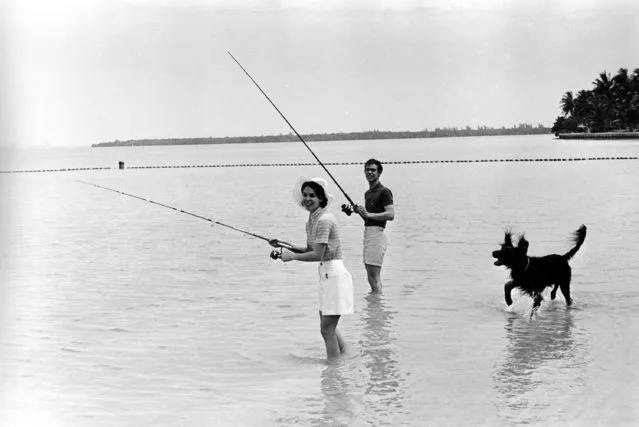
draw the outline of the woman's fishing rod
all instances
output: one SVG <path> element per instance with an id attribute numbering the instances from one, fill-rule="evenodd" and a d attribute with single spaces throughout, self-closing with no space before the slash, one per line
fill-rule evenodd
<path id="1" fill-rule="evenodd" d="M 78 182 L 113 192 L 153 204 L 198 218 L 233 230 L 270 242 L 276 239 L 270 239 L 266 237 L 243 230 L 221 222 L 186 211 L 164 204 L 138 196 L 103 186 L 79 180 L 76 181 Z M 287 242 L 277 240 L 278 246 L 291 249 L 293 246 Z M 275 259 L 274 253 L 277 254 L 277 252 L 273 251 L 270 256 Z"/>
<path id="2" fill-rule="evenodd" d="M 356 205 L 343 189 L 337 181 L 301 136 L 283 114 L 247 71 L 231 53 L 230 51 L 226 51 L 236 63 L 255 85 L 271 104 L 300 140 L 326 172 L 349 202 L 351 206 L 355 207 Z M 346 205 L 342 205 L 342 210 L 348 215 L 352 214 L 352 209 Z"/>

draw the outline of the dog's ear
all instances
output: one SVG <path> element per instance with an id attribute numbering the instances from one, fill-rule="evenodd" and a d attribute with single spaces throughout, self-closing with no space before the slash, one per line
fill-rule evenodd
<path id="1" fill-rule="evenodd" d="M 524 254 L 526 254 L 529 246 L 529 242 L 526 240 L 524 235 L 522 234 L 519 239 L 517 246 L 518 249 L 522 251 L 523 251 Z"/>
<path id="2" fill-rule="evenodd" d="M 508 246 L 512 247 L 512 234 L 511 230 L 508 229 L 506 230 L 505 231 L 504 246 Z"/>

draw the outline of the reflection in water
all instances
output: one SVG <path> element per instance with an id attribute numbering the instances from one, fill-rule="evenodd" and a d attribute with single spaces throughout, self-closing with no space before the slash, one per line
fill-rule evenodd
<path id="1" fill-rule="evenodd" d="M 327 364 L 322 372 L 321 379 L 321 387 L 324 407 L 323 408 L 321 420 L 314 420 L 313 425 L 348 426 L 353 425 L 357 418 L 356 406 L 353 401 L 355 398 L 353 385 L 344 372 L 347 367 L 348 360 L 343 359 L 327 362 Z"/>
<path id="2" fill-rule="evenodd" d="M 580 376 L 573 370 L 580 367 L 580 362 L 576 356 L 581 353 L 583 345 L 575 339 L 573 317 L 571 310 L 553 309 L 545 311 L 543 315 L 530 320 L 518 314 L 511 314 L 507 319 L 505 327 L 505 335 L 507 339 L 506 357 L 503 363 L 494 374 L 493 379 L 497 393 L 499 414 L 507 423 L 520 422 L 524 423 L 538 422 L 548 416 L 547 412 L 552 403 L 553 383 L 548 383 L 548 371 L 552 370 L 557 383 L 561 383 L 564 376 L 571 382 L 578 381 Z"/>
<path id="3" fill-rule="evenodd" d="M 361 350 L 357 353 L 347 353 L 345 357 L 334 361 L 327 362 L 321 373 L 322 410 L 319 418 L 314 418 L 311 424 L 318 425 L 342 426 L 363 425 L 397 425 L 402 418 L 403 398 L 401 394 L 402 382 L 397 359 L 393 345 L 393 312 L 388 310 L 383 295 L 368 294 L 362 315 L 362 333 Z"/>
<path id="4" fill-rule="evenodd" d="M 383 295 L 375 294 L 369 294 L 366 298 L 367 303 L 364 309 L 364 339 L 362 345 L 362 357 L 364 365 L 369 374 L 369 378 L 364 391 L 364 399 L 373 411 L 367 415 L 373 418 L 374 424 L 389 423 L 403 406 L 401 388 L 403 380 L 400 373 L 396 354 L 393 345 L 394 340 L 393 333 L 393 316 L 395 312 L 388 310 Z"/>

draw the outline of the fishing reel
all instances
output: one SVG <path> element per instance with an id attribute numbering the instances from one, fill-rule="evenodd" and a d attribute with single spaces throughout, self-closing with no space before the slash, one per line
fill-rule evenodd
<path id="1" fill-rule="evenodd" d="M 357 205 L 353 205 L 343 204 L 341 207 L 342 212 L 344 212 L 347 216 L 351 216 L 354 212 L 357 207 Z"/>
<path id="2" fill-rule="evenodd" d="M 279 253 L 278 250 L 276 250 L 271 251 L 270 256 L 273 260 L 276 260 L 281 259 L 282 255 L 282 250 L 284 249 L 280 247 Z"/>

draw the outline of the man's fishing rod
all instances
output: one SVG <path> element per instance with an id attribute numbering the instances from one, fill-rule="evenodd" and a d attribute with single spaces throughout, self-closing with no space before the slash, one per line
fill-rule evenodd
<path id="1" fill-rule="evenodd" d="M 221 222 L 186 211 L 164 204 L 138 196 L 103 186 L 79 180 L 76 181 L 78 182 L 113 192 L 153 204 L 198 218 L 234 230 L 266 241 L 270 243 L 274 240 L 266 237 L 243 230 Z M 277 240 L 277 246 L 291 249 L 293 246 L 287 242 Z M 282 254 L 278 254 L 275 250 L 271 254 L 272 259 L 276 259 Z"/>
<path id="2" fill-rule="evenodd" d="M 329 171 L 309 146 L 284 115 L 247 71 L 231 53 L 230 51 L 226 51 L 236 63 L 255 85 L 271 104 L 300 140 L 326 172 L 353 207 L 357 206 L 347 194 Z M 349 217 L 352 212 L 352 208 L 347 205 L 342 205 L 342 209 Z"/>

